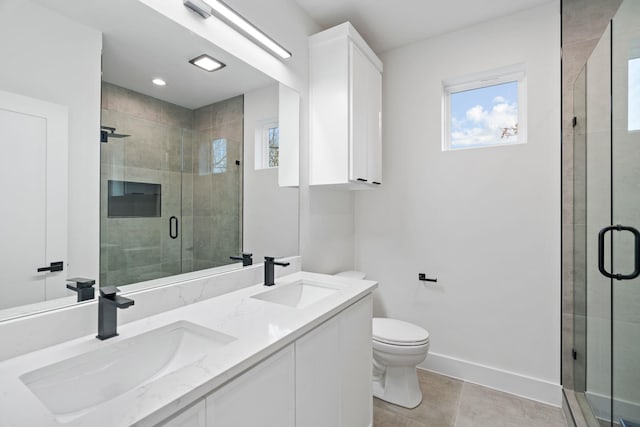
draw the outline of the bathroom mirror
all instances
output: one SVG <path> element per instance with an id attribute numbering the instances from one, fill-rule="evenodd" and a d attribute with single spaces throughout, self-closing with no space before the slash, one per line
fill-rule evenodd
<path id="1" fill-rule="evenodd" d="M 295 92 L 136 0 L 0 0 L 0 51 L 7 60 L 0 71 L 0 143 L 17 171 L 12 175 L 2 174 L 2 187 L 11 189 L 13 218 L 4 224 L 3 232 L 38 229 L 24 242 L 3 240 L 3 272 L 0 277 L 0 320 L 75 304 L 77 295 L 66 287 L 67 279 L 79 276 L 96 280 L 98 285 L 115 285 L 125 292 L 242 267 L 228 257 L 251 251 L 257 264 L 266 255 L 289 256 L 298 254 L 298 189 L 278 180 L 278 164 L 285 137 L 291 138 L 290 129 L 297 129 L 297 107 L 278 103 L 283 92 L 289 101 Z M 32 117 L 32 104 L 60 110 L 60 117 L 44 116 L 22 124 L 23 128 L 60 129 L 60 135 L 43 134 L 40 154 L 14 147 L 31 137 L 19 127 L 23 116 Z M 46 162 L 55 141 L 65 139 L 63 184 L 50 189 L 52 180 L 43 171 L 54 170 Z M 205 53 L 222 65 L 215 71 L 206 71 L 189 62 Z M 29 202 L 26 191 L 38 183 L 44 187 L 38 203 Z M 54 202 L 61 206 L 57 217 L 50 219 Z M 63 241 L 59 248 L 51 247 L 56 237 Z M 62 260 L 63 271 L 49 267 Z M 20 241 L 27 232 L 10 234 Z M 164 79 L 165 86 L 154 84 L 154 79 Z M 36 174 L 38 182 L 26 184 Z"/>

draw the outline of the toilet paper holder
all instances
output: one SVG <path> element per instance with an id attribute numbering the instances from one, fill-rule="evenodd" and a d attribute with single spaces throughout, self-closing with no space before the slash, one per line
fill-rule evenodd
<path id="1" fill-rule="evenodd" d="M 430 282 L 436 282 L 438 281 L 437 278 L 427 278 L 425 273 L 418 273 L 418 280 Z"/>

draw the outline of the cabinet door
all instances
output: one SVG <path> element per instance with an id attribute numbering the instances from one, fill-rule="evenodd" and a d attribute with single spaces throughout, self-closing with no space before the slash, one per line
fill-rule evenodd
<path id="1" fill-rule="evenodd" d="M 368 141 L 367 153 L 368 161 L 368 179 L 372 184 L 382 183 L 382 74 L 370 63 L 368 80 L 370 101 L 368 105 L 368 121 L 367 125 L 368 133 L 367 137 Z"/>
<path id="2" fill-rule="evenodd" d="M 296 427 L 368 427 L 372 425 L 372 344 L 371 325 L 372 297 L 367 296 L 344 311 L 307 334 L 296 342 Z"/>
<path id="3" fill-rule="evenodd" d="M 339 368 L 341 361 L 341 353 L 339 348 L 340 332 L 339 314 L 296 341 L 296 426 L 303 427 L 315 427 L 340 426 L 340 404 L 341 372 Z"/>
<path id="4" fill-rule="evenodd" d="M 294 427 L 295 420 L 294 344 L 287 347 L 220 388 L 206 399 L 207 427 Z"/>
<path id="5" fill-rule="evenodd" d="M 347 309 L 339 316 L 340 324 L 340 362 L 342 384 L 341 389 L 341 421 L 339 425 L 346 427 L 367 427 L 372 425 L 373 408 L 372 383 L 372 296 L 369 295 Z"/>
<path id="6" fill-rule="evenodd" d="M 369 101 L 369 70 L 372 66 L 366 56 L 351 42 L 349 42 L 350 58 L 350 70 L 349 74 L 350 84 L 350 106 L 349 111 L 350 115 L 349 156 L 349 179 L 353 181 L 368 181 L 368 162 L 367 157 L 368 135 L 368 111 L 370 110 Z"/>
<path id="7" fill-rule="evenodd" d="M 203 399 L 191 407 L 181 412 L 167 421 L 160 423 L 160 426 L 165 427 L 206 427 L 206 413 L 205 400 Z"/>

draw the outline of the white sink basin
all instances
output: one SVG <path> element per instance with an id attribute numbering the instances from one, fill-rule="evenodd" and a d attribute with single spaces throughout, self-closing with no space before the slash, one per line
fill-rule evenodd
<path id="1" fill-rule="evenodd" d="M 254 298 L 269 302 L 296 308 L 303 308 L 321 300 L 333 294 L 339 290 L 337 289 L 314 283 L 299 281 L 273 289 L 251 296 Z"/>
<path id="2" fill-rule="evenodd" d="M 211 352 L 235 341 L 234 337 L 185 321 L 180 321 L 112 344 L 101 348 L 24 374 L 19 378 L 61 422 L 69 421 L 83 414 L 92 408 L 136 388 L 201 360 Z"/>

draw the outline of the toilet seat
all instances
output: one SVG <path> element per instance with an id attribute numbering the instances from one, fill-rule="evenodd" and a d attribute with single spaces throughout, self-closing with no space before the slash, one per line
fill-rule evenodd
<path id="1" fill-rule="evenodd" d="M 422 328 L 416 325 L 396 319 L 382 318 L 373 318 L 372 326 L 373 340 L 384 344 L 400 346 L 421 346 L 429 343 L 429 332 Z"/>

